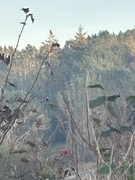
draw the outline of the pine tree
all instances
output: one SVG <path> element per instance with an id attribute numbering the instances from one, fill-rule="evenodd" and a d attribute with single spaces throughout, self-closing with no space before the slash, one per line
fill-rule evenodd
<path id="1" fill-rule="evenodd" d="M 87 45 L 88 44 L 88 40 L 86 36 L 87 34 L 87 32 L 83 32 L 83 28 L 80 24 L 78 31 L 77 33 L 76 31 L 75 39 L 72 43 L 72 47 L 78 49 L 84 49 Z"/>
<path id="2" fill-rule="evenodd" d="M 40 50 L 40 55 L 43 57 L 41 58 L 45 57 L 49 52 L 49 62 L 51 59 L 55 59 L 57 57 L 59 50 L 59 48 L 58 47 L 54 47 L 53 50 L 51 50 L 52 46 L 52 44 L 57 43 L 58 43 L 58 41 L 55 37 L 54 33 L 50 30 L 49 33 L 48 40 L 45 40 L 45 42 L 42 42 L 42 47 L 41 45 L 39 52 Z"/>

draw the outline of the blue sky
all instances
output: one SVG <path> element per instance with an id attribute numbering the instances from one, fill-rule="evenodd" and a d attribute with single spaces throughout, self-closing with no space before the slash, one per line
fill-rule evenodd
<path id="1" fill-rule="evenodd" d="M 21 7 L 30 7 L 30 12 L 34 14 L 35 22 L 33 25 L 29 20 L 25 29 L 20 43 L 18 48 L 24 48 L 28 43 L 37 47 L 39 47 L 43 41 L 47 40 L 48 33 L 50 29 L 53 31 L 59 41 L 59 43 L 63 45 L 65 41 L 73 38 L 80 24 L 84 27 L 84 31 L 90 35 L 96 33 L 97 33 L 101 30 L 108 30 L 109 32 L 113 32 L 118 33 L 120 30 L 123 31 L 134 28 L 135 22 L 135 0 L 0 0 L 0 23 L 1 21 L 0 30 L 0 46 L 8 45 L 15 46 L 18 35 L 20 31 L 21 26 L 19 23 L 24 20 L 24 15 L 22 11 L 19 11 Z"/>

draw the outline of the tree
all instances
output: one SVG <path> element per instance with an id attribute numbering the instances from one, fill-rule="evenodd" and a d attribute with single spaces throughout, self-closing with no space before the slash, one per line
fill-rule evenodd
<path id="1" fill-rule="evenodd" d="M 87 36 L 86 38 L 87 32 L 83 32 L 83 28 L 80 24 L 78 31 L 77 33 L 76 31 L 75 40 L 74 38 L 71 42 L 71 46 L 72 48 L 77 50 L 81 50 L 85 49 L 88 43 Z"/>
<path id="2" fill-rule="evenodd" d="M 44 40 L 46 41 L 41 43 L 44 45 L 41 46 L 39 50 L 39 53 L 42 59 L 43 58 L 49 53 L 49 60 L 50 64 L 52 60 L 53 61 L 52 64 L 56 63 L 55 62 L 54 60 L 56 60 L 60 51 L 59 47 L 57 46 L 56 45 L 53 49 L 53 52 L 51 49 L 53 44 L 58 43 L 58 41 L 55 37 L 55 36 L 51 30 L 49 32 L 48 40 Z"/>

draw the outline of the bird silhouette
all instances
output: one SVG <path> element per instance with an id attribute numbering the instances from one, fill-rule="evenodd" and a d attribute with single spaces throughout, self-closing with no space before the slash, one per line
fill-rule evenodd
<path id="1" fill-rule="evenodd" d="M 59 49 L 60 45 L 60 44 L 56 42 L 57 43 L 52 43 L 52 47 L 58 47 Z"/>

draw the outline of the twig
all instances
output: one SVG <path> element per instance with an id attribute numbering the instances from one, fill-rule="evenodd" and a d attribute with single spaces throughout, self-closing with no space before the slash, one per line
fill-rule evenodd
<path id="1" fill-rule="evenodd" d="M 135 131 L 134 131 L 131 137 L 130 143 L 127 151 L 123 159 L 123 160 L 117 168 L 112 171 L 114 172 L 120 168 L 123 164 L 127 158 L 131 149 L 133 142 L 135 134 Z"/>
<path id="2" fill-rule="evenodd" d="M 17 49 L 19 45 L 20 39 L 23 32 L 24 28 L 26 25 L 27 20 L 29 16 L 30 15 L 26 15 L 23 26 L 22 27 L 18 37 L 15 49 L 11 57 L 9 70 L 8 71 L 5 82 L 2 93 L 2 96 L 4 96 L 4 93 L 8 80 L 11 70 L 13 62 L 14 57 L 16 53 Z"/>
<path id="3" fill-rule="evenodd" d="M 38 70 L 37 74 L 33 83 L 31 87 L 27 93 L 26 94 L 23 100 L 17 109 L 19 109 L 27 98 L 30 93 L 34 87 L 37 81 L 41 70 L 43 65 L 45 62 L 46 59 L 47 61 L 47 57 L 48 58 L 50 53 L 53 49 L 54 45 L 53 47 L 53 44 L 50 50 L 47 54 L 45 58 L 42 62 Z"/>
<path id="4" fill-rule="evenodd" d="M 124 172 L 118 180 L 120 180 L 126 173 L 133 164 L 132 162 L 130 165 Z"/>

